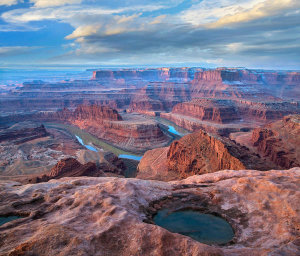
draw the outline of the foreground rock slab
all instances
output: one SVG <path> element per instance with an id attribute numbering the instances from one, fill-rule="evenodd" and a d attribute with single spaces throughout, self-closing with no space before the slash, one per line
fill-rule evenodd
<path id="1" fill-rule="evenodd" d="M 85 177 L 65 178 L 44 183 L 25 185 L 7 181 L 0 183 L 0 212 L 2 216 L 20 215 L 25 217 L 0 225 L 0 255 L 129 255 L 287 255 L 291 256 L 300 254 L 300 203 L 300 168 L 294 168 L 289 170 L 264 172 L 247 170 L 235 171 L 228 170 L 197 176 L 193 176 L 181 181 L 167 182 L 105 177 Z M 158 209 L 173 202 L 178 208 L 191 206 L 221 215 L 230 222 L 235 231 L 235 237 L 232 243 L 222 246 L 207 246 L 183 235 L 172 233 L 151 223 L 151 217 Z"/>

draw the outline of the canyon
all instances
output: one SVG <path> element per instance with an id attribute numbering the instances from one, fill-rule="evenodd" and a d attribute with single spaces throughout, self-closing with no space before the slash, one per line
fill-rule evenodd
<path id="1" fill-rule="evenodd" d="M 300 254 L 299 238 L 300 134 L 300 72 L 257 70 L 242 68 L 214 68 L 183 67 L 179 68 L 116 68 L 91 70 L 91 78 L 86 80 L 64 80 L 59 82 L 29 81 L 13 86 L 0 86 L 0 223 L 0 255 L 183 255 L 278 255 L 295 256 Z M 158 225 L 154 220 L 163 213 L 170 217 L 185 211 L 203 214 L 226 221 L 234 236 L 224 243 L 207 244 L 195 240 L 183 226 L 183 232 L 176 232 Z"/>
<path id="2" fill-rule="evenodd" d="M 107 141 L 120 148 L 137 152 L 143 152 L 153 147 L 153 145 L 162 146 L 167 145 L 170 139 L 167 135 L 162 132 L 159 125 L 154 121 L 148 120 L 141 116 L 127 115 L 124 121 L 122 117 L 116 110 L 107 106 L 93 105 L 80 105 L 73 111 L 66 108 L 54 112 L 52 111 L 46 111 L 33 114 L 23 115 L 12 115 L 8 117 L 2 118 L 3 122 L 15 122 L 19 121 L 32 120 L 40 122 L 55 122 L 71 124 L 89 132 L 97 137 Z"/>

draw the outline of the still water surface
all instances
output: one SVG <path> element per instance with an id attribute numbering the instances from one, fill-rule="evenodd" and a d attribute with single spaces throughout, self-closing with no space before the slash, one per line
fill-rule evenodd
<path id="1" fill-rule="evenodd" d="M 177 233 L 188 236 L 200 242 L 208 244 L 224 244 L 229 242 L 234 238 L 234 234 L 233 230 L 231 226 L 226 220 L 216 216 L 209 214 L 204 214 L 196 211 L 190 210 L 186 210 L 171 212 L 167 209 L 163 209 L 158 212 L 154 217 L 154 221 L 156 225 L 160 226 L 172 232 Z"/>

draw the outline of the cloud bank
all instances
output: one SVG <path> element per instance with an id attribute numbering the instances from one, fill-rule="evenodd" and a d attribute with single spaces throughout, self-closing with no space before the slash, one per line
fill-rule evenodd
<path id="1" fill-rule="evenodd" d="M 207 0 L 199 1 L 175 0 L 166 2 L 161 0 L 151 1 L 136 0 L 120 1 L 113 0 L 109 2 L 105 1 L 57 0 L 30 0 L 31 4 L 26 8 L 17 8 L 3 12 L 0 18 L 10 27 L 16 26 L 41 27 L 36 33 L 43 29 L 41 23 L 50 21 L 58 24 L 67 24 L 73 28 L 72 32 L 64 35 L 64 52 L 53 55 L 43 61 L 66 63 L 76 63 L 141 64 L 189 63 L 210 64 L 218 66 L 222 65 L 260 67 L 277 67 L 300 68 L 300 35 L 300 2 L 296 0 Z"/>

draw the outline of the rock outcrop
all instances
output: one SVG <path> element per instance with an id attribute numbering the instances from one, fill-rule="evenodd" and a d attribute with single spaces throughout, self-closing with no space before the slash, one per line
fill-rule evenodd
<path id="1" fill-rule="evenodd" d="M 14 127 L 0 131 L 0 143 L 5 142 L 7 142 L 18 145 L 32 140 L 49 136 L 49 133 L 48 133 L 43 125 L 41 125 L 37 127 L 33 127 L 17 129 Z"/>
<path id="2" fill-rule="evenodd" d="M 135 179 L 81 177 L 75 178 L 65 178 L 44 183 L 22 186 L 15 182 L 0 182 L 0 208 L 1 216 L 19 215 L 24 217 L 0 226 L 0 255 L 62 255 L 117 255 L 121 256 L 134 255 L 172 255 L 176 256 L 203 255 L 211 256 L 222 255 L 234 256 L 239 255 L 258 255 L 263 256 L 272 255 L 297 256 L 300 252 L 299 240 L 300 206 L 299 202 L 300 168 L 295 168 L 290 170 L 261 172 L 248 170 L 234 171 L 222 171 L 215 173 L 191 177 L 185 180 L 173 182 L 148 181 Z M 221 246 L 205 245 L 186 236 L 170 232 L 163 228 L 152 224 L 152 217 L 160 208 L 173 203 L 179 209 L 191 207 L 200 211 L 210 212 L 223 217 L 233 226 L 235 236 L 231 243 Z"/>
<path id="3" fill-rule="evenodd" d="M 179 103 L 172 108 L 172 113 L 184 115 L 194 117 L 198 119 L 203 120 L 210 121 L 218 123 L 227 123 L 234 122 L 241 119 L 240 118 L 232 102 L 228 100 L 203 99 L 198 99 L 190 102 Z"/>
<path id="4" fill-rule="evenodd" d="M 252 143 L 263 156 L 268 158 L 281 168 L 300 167 L 300 147 L 299 149 L 300 142 L 300 115 L 285 116 L 282 120 L 267 125 L 262 128 L 258 128 L 253 131 L 252 136 Z"/>
<path id="5" fill-rule="evenodd" d="M 170 140 L 170 138 L 162 132 L 157 122 L 144 118 L 141 116 L 133 116 L 124 120 L 120 114 L 116 110 L 106 106 L 92 105 L 80 105 L 73 111 L 66 108 L 58 111 L 41 112 L 34 114 L 13 116 L 9 117 L 10 121 L 31 120 L 42 122 L 57 122 L 75 125 L 76 126 L 89 132 L 93 135 L 110 143 L 117 147 L 135 152 L 142 152 L 157 147 L 166 146 Z"/>
<path id="6" fill-rule="evenodd" d="M 76 159 L 72 157 L 66 158 L 59 161 L 57 163 L 50 171 L 48 174 L 37 176 L 30 178 L 30 177 L 22 179 L 22 183 L 35 183 L 46 182 L 52 179 L 58 179 L 66 177 L 80 177 L 84 176 L 95 177 L 109 176 L 120 175 L 124 175 L 124 171 L 126 167 L 121 159 L 120 159 L 113 154 L 109 154 L 103 162 L 99 163 L 89 162 L 82 164 Z"/>
<path id="7" fill-rule="evenodd" d="M 83 165 L 80 162 L 73 158 L 66 158 L 68 159 L 63 159 L 58 162 L 51 170 L 50 174 L 47 176 L 50 178 L 54 178 L 56 179 L 64 177 L 68 177 L 87 176 L 96 176 L 94 177 L 100 176 L 104 173 L 98 169 L 95 163 L 90 162 Z"/>
<path id="8" fill-rule="evenodd" d="M 300 114 L 300 106 L 298 102 L 273 101 L 267 102 L 262 102 L 242 100 L 240 101 L 236 101 L 236 107 L 238 112 L 242 119 L 247 120 L 266 122 L 271 121 L 278 120 L 289 114 Z"/>
<path id="9" fill-rule="evenodd" d="M 165 68 L 147 69 L 130 69 L 108 70 L 101 70 L 93 71 L 93 79 L 98 80 L 119 80 L 123 79 L 128 80 L 136 80 L 159 81 L 167 81 L 172 80 L 189 81 L 194 78 L 194 71 L 202 69 L 188 68 L 169 68 Z"/>
<path id="10" fill-rule="evenodd" d="M 267 102 L 262 102 L 246 100 L 231 100 L 209 99 L 195 99 L 189 102 L 185 102 L 175 105 L 170 113 L 161 113 L 160 116 L 173 122 L 177 125 L 191 131 L 195 131 L 202 129 L 208 132 L 221 135 L 226 136 L 233 132 L 243 131 L 255 128 L 265 124 L 270 121 L 278 120 L 289 114 L 300 114 L 300 106 L 298 102 L 271 101 Z"/>
<path id="11" fill-rule="evenodd" d="M 274 165 L 267 161 L 263 161 L 258 155 L 252 152 L 246 147 L 238 145 L 229 139 L 211 135 L 201 130 L 197 132 L 184 136 L 179 140 L 172 143 L 168 148 L 154 149 L 144 155 L 138 166 L 138 176 L 147 179 L 172 180 L 180 178 L 185 178 L 197 174 L 201 174 L 213 172 L 220 170 L 229 169 L 237 170 L 246 169 L 268 170 L 274 167 Z M 154 162 L 164 162 L 167 164 L 161 164 L 158 169 Z"/>
<path id="12" fill-rule="evenodd" d="M 47 182 L 51 179 L 59 179 L 65 177 L 74 177 L 85 176 L 98 177 L 103 176 L 104 173 L 97 167 L 95 163 L 90 162 L 85 164 L 82 164 L 74 158 L 67 158 L 59 161 L 51 170 L 49 174 L 45 174 L 40 176 L 33 177 L 28 179 L 28 182 L 31 183 Z"/>
<path id="13" fill-rule="evenodd" d="M 33 115 L 32 117 L 40 120 L 49 121 L 53 120 L 54 121 L 60 121 L 71 122 L 88 120 L 92 120 L 101 124 L 104 120 L 119 121 L 123 120 L 119 113 L 114 109 L 107 106 L 95 105 L 80 105 L 73 111 L 66 108 L 56 112 L 43 112 Z"/>

